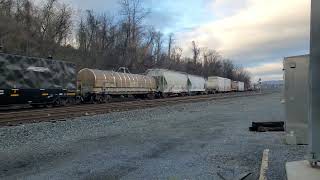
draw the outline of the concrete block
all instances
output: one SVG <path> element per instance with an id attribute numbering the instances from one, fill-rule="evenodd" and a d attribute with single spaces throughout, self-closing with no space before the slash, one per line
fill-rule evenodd
<path id="1" fill-rule="evenodd" d="M 307 161 L 296 161 L 294 162 L 290 162 L 286 163 L 286 166 L 287 180 L 320 180 L 320 169 L 314 168 L 311 167 L 309 162 Z"/>

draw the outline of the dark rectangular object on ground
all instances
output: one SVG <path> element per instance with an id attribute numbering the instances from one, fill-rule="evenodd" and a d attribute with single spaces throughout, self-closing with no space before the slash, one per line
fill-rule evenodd
<path id="1" fill-rule="evenodd" d="M 284 122 L 282 121 L 278 121 L 280 122 L 252 122 L 252 127 L 249 128 L 250 131 L 264 132 L 269 131 L 284 131 Z"/>

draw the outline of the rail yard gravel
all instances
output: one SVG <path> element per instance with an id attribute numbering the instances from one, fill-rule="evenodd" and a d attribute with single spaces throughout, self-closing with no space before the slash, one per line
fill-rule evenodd
<path id="1" fill-rule="evenodd" d="M 247 172 L 253 173 L 255 177 L 258 176 L 263 150 L 267 148 L 270 149 L 270 161 L 268 175 L 269 179 L 285 179 L 285 171 L 284 166 L 286 161 L 299 160 L 304 159 L 307 150 L 306 146 L 283 145 L 284 132 L 276 132 L 259 133 L 247 131 L 252 121 L 284 121 L 283 106 L 280 102 L 280 92 L 266 95 L 225 99 L 199 103 L 183 104 L 165 107 L 161 107 L 77 118 L 63 121 L 29 124 L 13 127 L 0 127 L 0 179 L 215 179 L 220 180 L 218 173 L 230 179 Z"/>

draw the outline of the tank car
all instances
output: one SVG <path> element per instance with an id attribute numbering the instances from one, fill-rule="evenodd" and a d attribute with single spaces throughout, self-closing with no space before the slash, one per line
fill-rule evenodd
<path id="1" fill-rule="evenodd" d="M 77 78 L 78 89 L 85 101 L 95 102 L 99 102 L 103 103 L 109 101 L 113 96 L 126 95 L 140 96 L 144 97 L 153 98 L 156 91 L 156 82 L 154 78 L 149 76 L 133 74 L 129 73 L 124 73 L 112 71 L 105 71 L 103 70 L 91 69 L 86 68 L 79 71 Z"/>
<path id="2" fill-rule="evenodd" d="M 146 73 L 147 75 L 155 78 L 157 86 L 157 92 L 159 96 L 164 97 L 176 95 L 187 95 L 189 91 L 188 90 L 188 76 L 186 73 L 180 72 L 164 69 L 148 69 Z"/>
<path id="3" fill-rule="evenodd" d="M 29 57 L 9 54 L 4 53 L 0 53 L 0 105 L 6 106 L 16 104 L 31 104 L 32 106 L 47 105 L 51 104 L 56 105 L 63 105 L 68 103 L 72 104 L 76 102 L 76 68 L 75 64 L 61 61 L 33 57 Z"/>

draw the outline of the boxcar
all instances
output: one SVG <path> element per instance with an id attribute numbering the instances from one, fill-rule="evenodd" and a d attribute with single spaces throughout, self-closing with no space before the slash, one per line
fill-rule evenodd
<path id="1" fill-rule="evenodd" d="M 155 78 L 157 86 L 157 91 L 159 95 L 164 97 L 172 95 L 183 95 L 188 93 L 188 76 L 186 73 L 168 70 L 166 69 L 150 69 L 145 73 L 149 76 L 151 76 Z"/>
<path id="2" fill-rule="evenodd" d="M 135 74 L 115 72 L 113 71 L 107 71 L 92 69 L 85 68 L 78 72 L 78 88 L 85 100 L 105 102 L 113 96 L 120 95 L 126 95 L 147 96 L 152 97 L 156 91 L 156 83 L 154 78 L 149 76 Z"/>
<path id="3" fill-rule="evenodd" d="M 74 103 L 76 96 L 76 65 L 71 63 L 47 59 L 14 55 L 10 54 L 0 53 L 0 105 L 24 104 L 28 103 L 35 106 L 45 104 L 56 104 L 58 105 L 68 103 Z"/>
<path id="4" fill-rule="evenodd" d="M 189 94 L 204 94 L 206 90 L 205 88 L 206 86 L 206 81 L 203 77 L 192 75 L 188 75 L 188 86 Z"/>

